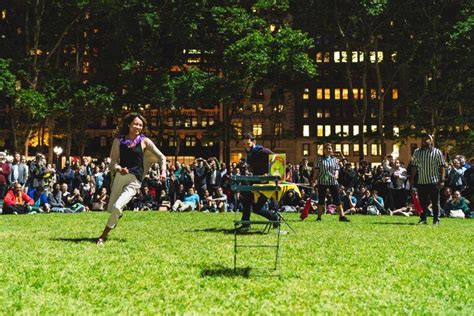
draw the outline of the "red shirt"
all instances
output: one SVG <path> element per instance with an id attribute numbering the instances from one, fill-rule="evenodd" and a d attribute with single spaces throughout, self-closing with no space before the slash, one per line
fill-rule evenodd
<path id="1" fill-rule="evenodd" d="M 18 199 L 21 197 L 22 202 L 23 200 L 23 206 L 26 202 L 26 204 L 33 205 L 34 204 L 34 200 L 25 193 L 23 192 L 21 192 L 21 196 L 16 196 L 13 189 L 8 191 L 4 199 L 4 202 L 5 206 L 16 206 L 18 205 L 17 200 Z"/>

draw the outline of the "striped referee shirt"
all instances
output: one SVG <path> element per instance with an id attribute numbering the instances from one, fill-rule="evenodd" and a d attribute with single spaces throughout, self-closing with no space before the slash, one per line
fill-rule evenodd
<path id="1" fill-rule="evenodd" d="M 439 149 L 435 148 L 419 148 L 414 151 L 412 159 L 413 166 L 417 167 L 418 180 L 418 184 L 434 184 L 440 182 L 440 167 L 445 166 L 446 164 L 444 157 L 442 153 Z"/>
<path id="2" fill-rule="evenodd" d="M 338 180 L 337 182 L 336 174 L 339 169 L 339 161 L 336 157 L 328 156 L 323 156 L 318 159 L 316 165 L 316 169 L 319 169 L 318 184 L 323 185 L 338 185 Z"/>

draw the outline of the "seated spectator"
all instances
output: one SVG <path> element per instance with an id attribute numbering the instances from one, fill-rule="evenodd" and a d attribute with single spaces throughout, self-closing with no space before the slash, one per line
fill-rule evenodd
<path id="1" fill-rule="evenodd" d="M 15 183 L 12 189 L 10 189 L 4 197 L 3 214 L 27 214 L 32 212 L 32 207 L 34 203 L 33 199 L 23 192 L 23 186 L 19 183 Z"/>
<path id="2" fill-rule="evenodd" d="M 198 208 L 200 204 L 200 199 L 199 195 L 195 193 L 194 188 L 189 188 L 187 194 L 185 194 L 183 200 L 176 200 L 172 207 L 172 211 L 178 211 L 182 212 L 187 211 L 198 210 Z"/>
<path id="3" fill-rule="evenodd" d="M 82 212 L 86 210 L 86 208 L 83 203 L 84 203 L 84 201 L 82 197 L 78 188 L 74 189 L 72 193 L 71 193 L 67 190 L 68 188 L 67 184 L 64 183 L 61 185 L 62 199 L 66 207 L 70 209 L 75 213 L 78 212 Z"/>
<path id="4" fill-rule="evenodd" d="M 378 192 L 377 190 L 373 190 L 371 196 L 368 201 L 367 209 L 366 210 L 368 215 L 374 215 L 385 214 L 386 212 L 385 208 L 384 207 L 384 201 L 382 197 L 378 196 Z"/>
<path id="5" fill-rule="evenodd" d="M 203 192 L 203 197 L 200 201 L 200 210 L 203 212 L 210 212 L 211 210 L 211 205 L 210 200 L 212 199 L 212 195 L 211 197 L 209 190 L 205 189 Z M 213 211 L 215 211 L 214 209 Z"/>
<path id="6" fill-rule="evenodd" d="M 49 212 L 50 210 L 50 206 L 48 201 L 47 194 L 45 191 L 43 186 L 39 186 L 39 187 L 33 189 L 28 192 L 28 195 L 34 200 L 34 204 L 33 209 L 38 212 Z"/>
<path id="7" fill-rule="evenodd" d="M 169 211 L 171 207 L 170 197 L 168 195 L 165 190 L 161 190 L 160 193 L 160 195 L 158 197 L 158 210 L 161 211 Z"/>
<path id="8" fill-rule="evenodd" d="M 409 217 L 414 215 L 413 209 L 414 211 L 413 204 L 412 206 L 411 204 L 406 206 L 393 210 L 395 211 L 390 211 L 390 215 L 397 215 Z"/>
<path id="9" fill-rule="evenodd" d="M 65 206 L 65 202 L 63 200 L 62 195 L 61 186 L 58 182 L 53 185 L 53 191 L 48 194 L 48 203 L 51 207 L 50 211 L 52 212 L 63 213 L 72 213 L 73 211 Z"/>
<path id="10" fill-rule="evenodd" d="M 92 210 L 97 211 L 103 211 L 107 205 L 109 200 L 109 196 L 106 187 L 102 187 L 100 191 L 100 193 L 96 194 L 93 196 L 92 205 Z"/>
<path id="11" fill-rule="evenodd" d="M 209 204 L 210 202 L 211 210 L 218 212 L 226 212 L 228 207 L 227 200 L 227 195 L 223 193 L 223 191 L 222 187 L 217 187 L 215 190 L 215 194 L 212 196 L 208 198 Z"/>
<path id="12" fill-rule="evenodd" d="M 441 190 L 440 197 L 440 211 L 442 216 L 448 216 L 447 211 L 449 202 L 451 202 L 452 196 L 451 190 L 449 187 L 445 187 Z"/>
<path id="13" fill-rule="evenodd" d="M 344 213 L 351 214 L 355 214 L 357 211 L 356 206 L 357 208 L 357 199 L 353 194 L 353 189 L 347 189 L 341 199 L 341 204 L 342 202 L 343 206 Z"/>
<path id="14" fill-rule="evenodd" d="M 150 195 L 148 186 L 144 186 L 140 192 L 134 199 L 132 203 L 132 209 L 135 211 L 140 211 L 153 210 L 158 208 L 156 203 L 151 195 Z"/>
<path id="15" fill-rule="evenodd" d="M 287 212 L 297 212 L 300 204 L 300 200 L 301 200 L 294 190 L 290 190 L 285 193 L 281 199 L 280 203 L 281 205 L 280 211 Z"/>
<path id="16" fill-rule="evenodd" d="M 459 210 L 463 211 L 465 218 L 470 217 L 470 210 L 469 206 L 470 202 L 466 199 L 462 197 L 460 191 L 458 191 L 458 190 L 454 192 L 453 197 L 450 202 L 447 203 L 447 208 L 446 212 L 448 216 L 452 216 L 452 211 Z"/>
<path id="17" fill-rule="evenodd" d="M 356 212 L 359 213 L 366 213 L 367 209 L 367 208 L 371 194 L 370 190 L 369 190 L 365 187 L 361 187 L 360 191 L 358 194 L 359 197 L 358 200 L 356 207 Z"/>

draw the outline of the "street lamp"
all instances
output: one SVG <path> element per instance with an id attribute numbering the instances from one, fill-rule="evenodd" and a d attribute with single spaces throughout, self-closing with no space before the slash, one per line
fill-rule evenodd
<path id="1" fill-rule="evenodd" d="M 60 169 L 59 162 L 59 156 L 62 154 L 63 150 L 60 146 L 55 146 L 53 149 L 53 151 L 56 155 L 56 169 L 58 170 Z"/>

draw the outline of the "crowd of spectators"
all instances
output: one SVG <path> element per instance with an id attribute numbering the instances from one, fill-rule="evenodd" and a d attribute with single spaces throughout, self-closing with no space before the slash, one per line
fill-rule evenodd
<path id="1" fill-rule="evenodd" d="M 45 212 L 72 213 L 88 211 L 101 211 L 106 209 L 110 191 L 109 159 L 91 161 L 84 157 L 81 162 L 68 163 L 62 168 L 58 168 L 53 164 L 48 163 L 43 154 L 38 154 L 33 160 L 29 161 L 19 154 L 14 155 L 12 161 L 7 161 L 5 153 L 0 152 L 0 200 L 3 199 L 3 214 L 27 214 Z M 178 162 L 168 164 L 166 181 L 159 181 L 160 174 L 157 163 L 151 167 L 144 179 L 141 192 L 132 200 L 126 209 L 137 211 L 153 210 L 181 212 L 185 211 L 220 212 L 242 211 L 238 193 L 232 192 L 230 188 L 230 175 L 251 175 L 244 161 L 232 163 L 228 166 L 214 157 L 206 159 L 198 158 L 192 163 L 187 165 Z M 417 213 L 409 182 L 411 167 L 388 155 L 381 163 L 373 167 L 366 161 L 362 161 L 355 166 L 344 158 L 340 157 L 339 179 L 341 200 L 346 214 L 380 214 L 410 216 Z M 467 162 L 461 154 L 452 159 L 448 159 L 445 186 L 441 192 L 440 204 L 443 216 L 470 217 L 471 202 L 474 198 L 474 158 Z M 285 180 L 300 184 L 300 192 L 290 191 L 283 196 L 280 202 L 270 201 L 268 207 L 277 208 L 281 211 L 299 212 L 308 204 L 314 209 L 318 198 L 312 182 L 313 166 L 305 157 L 299 164 L 287 164 Z M 325 203 L 327 212 L 331 213 L 334 208 L 331 195 L 327 194 Z"/>

